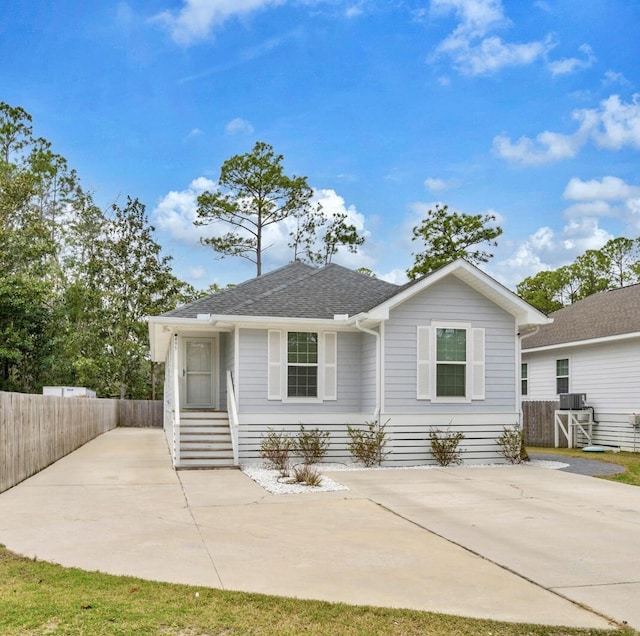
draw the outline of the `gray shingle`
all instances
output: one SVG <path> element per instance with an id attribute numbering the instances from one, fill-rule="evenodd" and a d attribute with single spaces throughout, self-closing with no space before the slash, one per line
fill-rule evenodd
<path id="1" fill-rule="evenodd" d="M 401 287 L 334 264 L 318 269 L 299 262 L 294 262 L 277 270 L 216 293 L 164 314 L 164 316 L 194 318 L 199 314 L 264 316 L 306 318 L 332 318 L 336 314 L 354 315 L 368 310 L 399 292 Z"/>
<path id="2" fill-rule="evenodd" d="M 541 327 L 538 333 L 523 340 L 522 347 L 526 349 L 618 335 L 629 333 L 640 332 L 640 284 L 595 294 L 551 314 L 553 323 Z"/>

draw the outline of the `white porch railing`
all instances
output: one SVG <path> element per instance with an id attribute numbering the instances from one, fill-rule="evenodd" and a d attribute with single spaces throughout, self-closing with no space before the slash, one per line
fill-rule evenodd
<path id="1" fill-rule="evenodd" d="M 174 466 L 178 466 L 180 462 L 180 410 L 179 387 L 179 364 L 178 337 L 176 333 L 173 339 L 173 425 L 173 438 Z"/>
<path id="2" fill-rule="evenodd" d="M 233 457 L 233 462 L 235 466 L 239 465 L 238 434 L 238 413 L 235 393 L 232 374 L 230 370 L 227 370 L 227 406 L 232 443 Z"/>

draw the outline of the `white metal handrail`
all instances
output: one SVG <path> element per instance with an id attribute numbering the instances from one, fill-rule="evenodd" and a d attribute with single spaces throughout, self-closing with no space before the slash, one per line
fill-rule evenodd
<path id="1" fill-rule="evenodd" d="M 173 341 L 173 402 L 174 422 L 173 431 L 174 461 L 174 465 L 178 466 L 180 462 L 180 409 L 179 386 L 179 372 L 178 337 L 175 333 Z"/>
<path id="2" fill-rule="evenodd" d="M 235 393 L 232 374 L 230 370 L 227 370 L 227 408 L 229 416 L 229 422 L 231 435 L 233 456 L 233 462 L 235 466 L 239 465 L 238 438 L 238 413 Z"/>

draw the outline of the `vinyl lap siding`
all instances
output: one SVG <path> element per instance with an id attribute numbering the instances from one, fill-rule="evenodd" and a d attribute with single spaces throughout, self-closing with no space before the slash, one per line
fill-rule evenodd
<path id="1" fill-rule="evenodd" d="M 523 350 L 523 361 L 529 364 L 529 392 L 525 400 L 556 400 L 555 373 L 555 363 L 557 359 L 568 358 L 570 362 L 569 391 L 576 393 L 586 393 L 588 405 L 594 408 L 597 424 L 594 428 L 594 443 L 620 447 L 624 450 L 640 450 L 639 438 L 640 432 L 630 425 L 628 419 L 630 414 L 640 412 L 640 340 L 635 339 L 616 342 L 574 347 L 543 352 L 528 353 Z"/>
<path id="2" fill-rule="evenodd" d="M 515 408 L 515 342 L 513 317 L 486 298 L 460 281 L 451 279 L 437 284 L 392 310 L 389 321 L 385 325 L 385 406 L 386 413 L 444 413 L 452 410 L 452 405 L 416 399 L 416 325 L 429 325 L 431 320 L 456 321 L 470 322 L 473 327 L 485 328 L 485 399 L 454 406 L 456 412 L 513 412 Z"/>
<path id="3" fill-rule="evenodd" d="M 369 334 L 363 333 L 361 337 L 362 343 L 361 384 L 361 411 L 369 413 L 373 413 L 376 406 L 376 353 L 377 341 L 375 337 Z"/>
<path id="4" fill-rule="evenodd" d="M 318 412 L 327 413 L 356 412 L 360 410 L 361 400 L 361 384 L 362 334 L 343 332 L 337 333 L 337 373 L 338 379 L 337 400 L 329 400 L 318 403 L 290 403 L 267 399 L 267 331 L 260 329 L 241 329 L 239 351 L 240 373 L 239 401 L 241 413 L 262 413 L 266 414 L 281 413 L 311 413 Z"/>

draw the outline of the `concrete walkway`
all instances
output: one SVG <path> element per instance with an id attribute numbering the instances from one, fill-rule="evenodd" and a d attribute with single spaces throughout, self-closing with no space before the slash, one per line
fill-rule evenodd
<path id="1" fill-rule="evenodd" d="M 349 486 L 351 491 L 281 496 L 270 495 L 238 470 L 173 472 L 161 431 L 116 428 L 0 496 L 0 542 L 19 553 L 86 569 L 196 585 L 352 603 L 417 609 L 511 621 L 604 628 L 606 619 L 567 600 L 574 599 L 605 615 L 639 626 L 640 489 L 539 468 L 452 469 L 332 473 L 332 478 Z"/>

